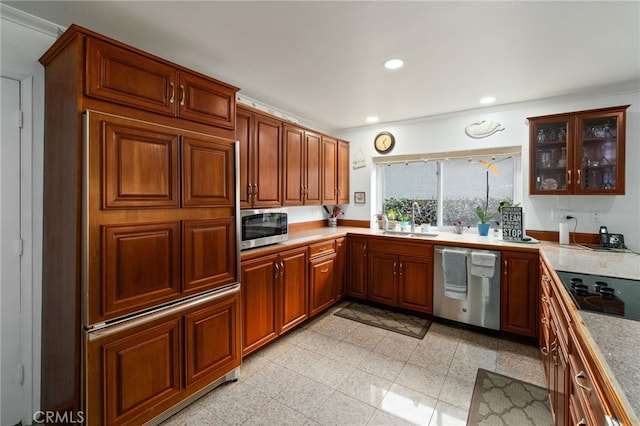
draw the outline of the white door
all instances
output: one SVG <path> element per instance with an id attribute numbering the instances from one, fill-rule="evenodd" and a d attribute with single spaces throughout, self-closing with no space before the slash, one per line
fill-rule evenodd
<path id="1" fill-rule="evenodd" d="M 2 77 L 0 85 L 1 103 L 0 178 L 0 300 L 1 310 L 0 321 L 1 385 L 0 389 L 1 403 L 1 425 L 14 425 L 22 422 L 25 405 L 25 397 L 23 385 L 24 375 L 22 357 L 21 331 L 22 327 L 21 307 L 20 254 L 21 250 L 20 221 L 20 131 L 19 122 L 20 100 L 20 81 Z"/>

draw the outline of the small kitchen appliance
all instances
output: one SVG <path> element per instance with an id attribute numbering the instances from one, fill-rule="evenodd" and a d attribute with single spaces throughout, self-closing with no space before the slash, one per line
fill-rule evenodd
<path id="1" fill-rule="evenodd" d="M 258 247 L 285 241 L 288 239 L 288 216 L 287 209 L 283 208 L 272 208 L 268 209 L 253 209 L 241 210 L 241 250 Z"/>

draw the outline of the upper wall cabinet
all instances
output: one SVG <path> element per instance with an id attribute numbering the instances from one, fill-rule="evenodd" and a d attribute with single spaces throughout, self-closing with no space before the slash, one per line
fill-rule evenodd
<path id="1" fill-rule="evenodd" d="M 626 106 L 615 107 L 529 118 L 530 136 L 530 194 L 587 195 L 592 194 L 621 195 L 625 194 L 625 132 Z"/>
<path id="2" fill-rule="evenodd" d="M 247 108 L 237 107 L 237 119 L 236 138 L 239 142 L 240 158 L 240 208 L 263 207 L 281 207 L 281 173 L 282 129 L 281 122 L 271 117 L 253 111 Z"/>
<path id="3" fill-rule="evenodd" d="M 321 157 L 322 153 L 321 136 L 315 133 L 290 124 L 283 124 L 283 131 L 284 138 L 283 147 L 283 165 L 284 169 L 283 184 L 283 205 L 319 205 L 321 188 Z"/>
<path id="4" fill-rule="evenodd" d="M 153 58 L 100 40 L 88 38 L 86 48 L 87 62 L 86 95 L 161 114 L 178 117 L 206 124 L 234 130 L 235 122 L 235 96 L 236 88 L 216 80 L 177 68 L 168 63 Z"/>

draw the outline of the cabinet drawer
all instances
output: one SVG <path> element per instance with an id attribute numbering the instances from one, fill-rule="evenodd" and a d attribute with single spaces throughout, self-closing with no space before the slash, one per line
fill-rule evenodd
<path id="1" fill-rule="evenodd" d="M 401 255 L 405 255 L 424 258 L 433 258 L 433 245 L 428 243 L 420 243 L 404 241 L 399 241 L 399 239 L 388 237 L 384 237 L 382 238 L 371 238 L 369 244 L 370 251 L 375 252 L 373 251 Z"/>
<path id="2" fill-rule="evenodd" d="M 587 420 L 587 424 L 602 424 L 605 417 L 605 408 L 598 384 L 594 379 L 594 375 L 590 368 L 580 345 L 572 329 L 570 331 L 573 344 L 571 353 L 569 357 L 571 375 L 570 394 L 578 400 L 585 409 L 585 417 Z"/>
<path id="3" fill-rule="evenodd" d="M 332 241 L 327 241 L 310 245 L 309 247 L 310 253 L 309 252 L 310 258 L 321 256 L 332 253 L 335 253 L 335 240 L 330 240 Z"/>

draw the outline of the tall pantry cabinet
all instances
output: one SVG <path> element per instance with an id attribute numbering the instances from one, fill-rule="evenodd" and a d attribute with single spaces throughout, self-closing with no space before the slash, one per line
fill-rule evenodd
<path id="1" fill-rule="evenodd" d="M 241 361 L 239 268 L 239 251 L 236 233 L 239 209 L 236 190 L 235 95 L 237 88 L 181 67 L 73 24 L 39 60 L 46 67 L 45 122 L 42 363 L 41 410 L 70 413 L 67 417 L 98 425 L 140 424 L 150 420 L 158 421 L 223 381 L 232 380 Z"/>

